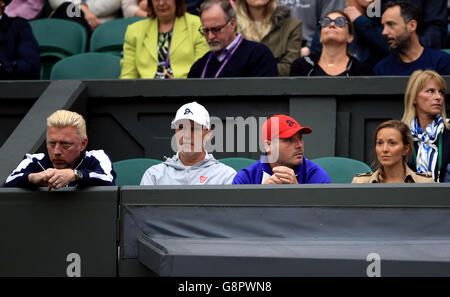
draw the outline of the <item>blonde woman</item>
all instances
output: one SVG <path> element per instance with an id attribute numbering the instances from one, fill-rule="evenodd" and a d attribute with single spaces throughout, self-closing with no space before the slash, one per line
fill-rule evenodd
<path id="1" fill-rule="evenodd" d="M 291 10 L 285 6 L 277 6 L 276 0 L 237 0 L 235 3 L 237 18 L 238 31 L 245 39 L 265 44 L 272 52 L 277 61 L 278 71 L 280 76 L 288 76 L 290 72 L 290 66 L 293 61 L 300 57 L 302 38 L 302 23 L 291 14 Z"/>
<path id="2" fill-rule="evenodd" d="M 423 71 L 418 69 L 410 76 L 405 95 L 405 109 L 402 121 L 409 126 L 412 135 L 414 140 L 414 159 L 409 162 L 410 166 L 419 172 L 430 172 L 435 180 L 443 182 L 447 166 L 450 162 L 450 125 L 445 113 L 445 104 L 446 82 L 437 72 L 429 70 Z"/>

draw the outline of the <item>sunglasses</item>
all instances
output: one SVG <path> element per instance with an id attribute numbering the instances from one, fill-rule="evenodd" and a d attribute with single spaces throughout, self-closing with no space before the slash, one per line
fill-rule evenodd
<path id="1" fill-rule="evenodd" d="M 328 27 L 330 26 L 333 21 L 337 27 L 343 27 L 349 22 L 343 17 L 338 17 L 335 19 L 334 20 L 329 17 L 323 17 L 319 22 L 319 23 L 321 26 L 322 27 Z"/>
<path id="2" fill-rule="evenodd" d="M 230 18 L 224 25 L 220 26 L 213 27 L 207 28 L 200 27 L 199 30 L 200 33 L 204 36 L 208 35 L 209 32 L 213 32 L 211 33 L 216 34 L 222 31 L 223 28 L 228 25 L 231 20 Z"/>

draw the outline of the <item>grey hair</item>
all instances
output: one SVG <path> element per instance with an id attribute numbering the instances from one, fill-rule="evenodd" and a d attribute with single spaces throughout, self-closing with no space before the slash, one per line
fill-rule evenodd
<path id="1" fill-rule="evenodd" d="M 200 5 L 199 12 L 200 17 L 204 11 L 208 9 L 217 4 L 219 4 L 222 9 L 224 12 L 227 21 L 231 20 L 232 19 L 236 19 L 236 13 L 234 9 L 229 0 L 206 0 Z"/>

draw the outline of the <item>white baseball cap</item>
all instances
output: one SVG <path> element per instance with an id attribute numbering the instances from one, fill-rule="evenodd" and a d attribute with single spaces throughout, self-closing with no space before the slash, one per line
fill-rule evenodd
<path id="1" fill-rule="evenodd" d="M 204 126 L 209 130 L 210 128 L 210 117 L 208 112 L 205 107 L 195 101 L 190 103 L 185 104 L 178 109 L 175 117 L 171 124 L 174 127 L 177 121 L 185 119 L 192 120 L 197 123 Z"/>

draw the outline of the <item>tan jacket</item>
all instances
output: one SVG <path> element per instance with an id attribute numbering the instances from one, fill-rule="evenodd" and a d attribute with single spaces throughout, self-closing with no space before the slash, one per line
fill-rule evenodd
<path id="1" fill-rule="evenodd" d="M 430 173 L 417 173 L 413 171 L 405 164 L 406 171 L 406 175 L 403 183 L 433 183 L 434 181 Z M 352 183 L 383 183 L 382 171 L 380 167 L 379 169 L 372 173 L 364 173 L 358 174 L 353 178 Z"/>

